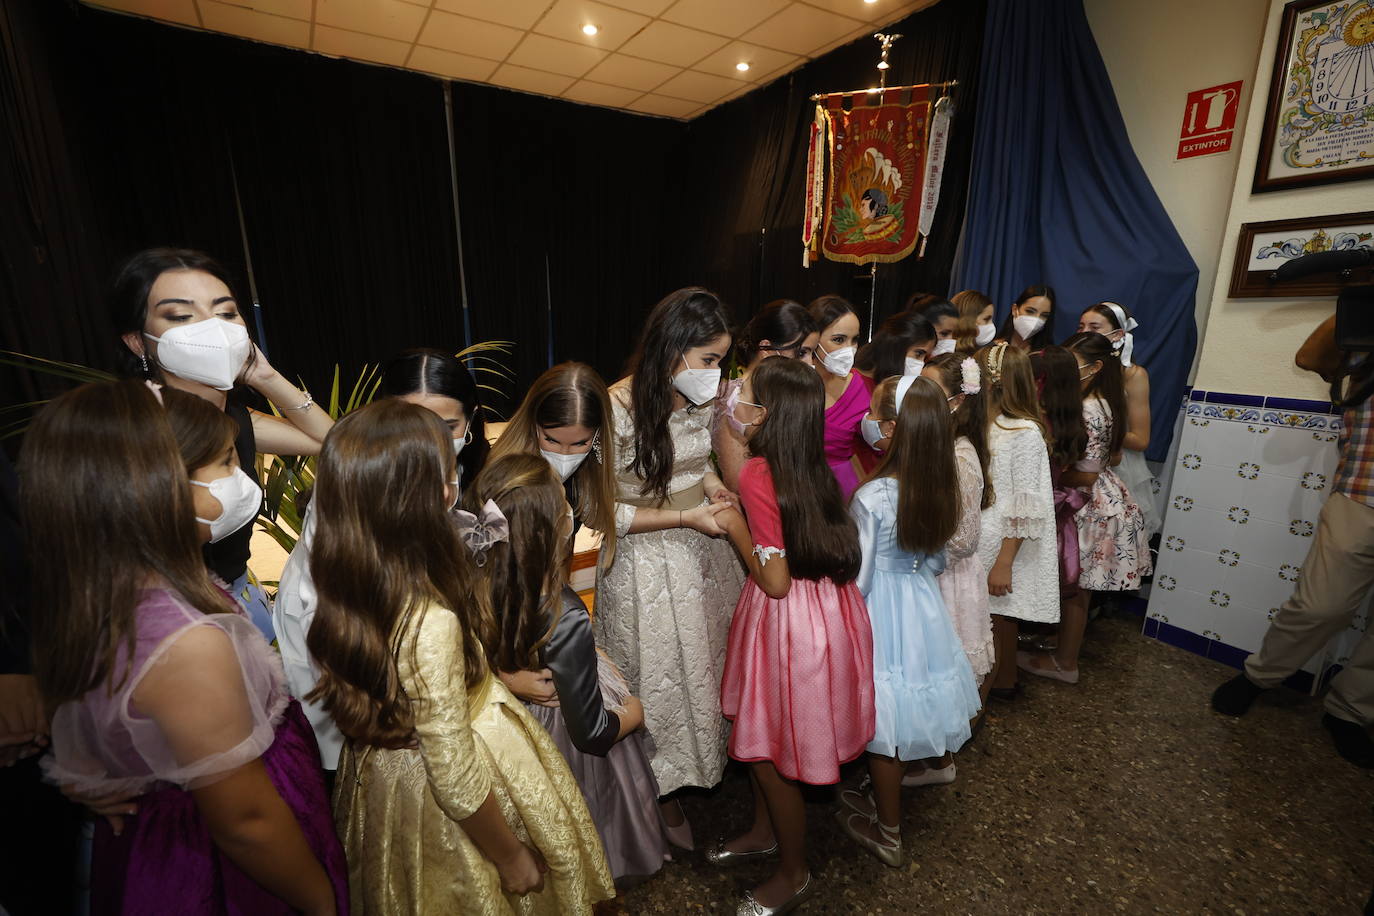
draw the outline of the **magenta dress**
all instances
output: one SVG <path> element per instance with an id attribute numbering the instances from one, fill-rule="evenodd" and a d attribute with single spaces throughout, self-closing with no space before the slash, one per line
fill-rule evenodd
<path id="1" fill-rule="evenodd" d="M 873 642 L 867 608 L 854 582 L 840 586 L 829 580 L 793 579 L 787 597 L 771 599 L 751 578 L 745 584 L 731 624 L 721 691 L 722 713 L 734 722 L 728 748 L 731 758 L 747 762 L 770 760 L 784 777 L 815 785 L 833 784 L 839 780 L 839 766 L 861 755 L 874 733 Z M 764 459 L 756 456 L 743 465 L 738 492 L 747 514 L 756 556 L 764 563 L 786 555 L 781 520 L 771 475 Z"/>
<path id="2" fill-rule="evenodd" d="M 851 372 L 849 384 L 841 396 L 824 413 L 824 438 L 826 458 L 840 485 L 843 498 L 847 503 L 860 483 L 851 459 L 857 455 L 868 465 L 874 462 L 878 454 L 868 446 L 860 431 L 861 421 L 868 411 L 874 385 L 858 371 Z"/>
<path id="3" fill-rule="evenodd" d="M 260 757 L 275 788 L 293 813 L 306 840 L 332 881 L 338 913 L 349 913 L 347 866 L 335 831 L 314 735 L 297 702 L 288 696 L 281 661 L 247 617 L 237 613 L 205 615 L 168 589 L 145 589 L 136 616 L 136 640 L 132 663 L 121 651 L 112 682 L 120 685 L 111 697 L 104 684 L 57 709 L 52 728 L 52 752 L 42 763 L 49 780 L 72 785 L 83 794 L 138 792 L 138 814 L 126 818 L 122 836 L 115 836 L 104 819 L 98 819 L 92 850 L 91 913 L 156 914 L 177 912 L 228 916 L 293 913 L 292 908 L 260 886 L 216 847 L 189 790 L 206 786 Z M 208 722 L 194 761 L 178 758 L 156 723 L 131 709 L 131 694 L 153 665 L 176 664 L 179 690 Z M 196 628 L 216 628 L 227 637 L 237 659 L 245 690 L 240 694 L 196 683 L 197 649 L 180 648 L 176 642 Z"/>

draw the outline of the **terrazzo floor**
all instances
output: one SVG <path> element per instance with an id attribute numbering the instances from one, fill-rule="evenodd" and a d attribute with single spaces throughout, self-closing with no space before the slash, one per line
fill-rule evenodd
<path id="1" fill-rule="evenodd" d="M 1009 913 L 1104 913 L 1359 914 L 1374 887 L 1374 772 L 1358 769 L 1336 756 L 1320 723 L 1320 701 L 1286 690 L 1265 698 L 1242 720 L 1213 714 L 1207 702 L 1213 688 L 1235 672 L 1219 664 L 1140 636 L 1140 618 L 1124 616 L 1094 622 L 1083 654 L 1083 680 L 1076 688 L 1028 677 L 1024 694 L 1012 704 L 993 702 L 982 732 L 957 756 L 958 780 L 952 786 L 905 789 L 903 830 L 909 861 L 902 869 L 889 869 L 852 844 L 832 821 L 829 791 L 819 791 L 809 809 L 812 866 L 821 890 L 801 912 L 810 914 Z M 683 798 L 699 847 L 668 864 L 658 876 L 615 900 L 608 912 L 642 914 L 733 913 L 737 892 L 766 876 L 766 864 L 725 871 L 707 864 L 699 851 L 715 837 L 744 829 L 751 810 L 747 775 L 733 766 L 719 789 Z M 856 780 L 863 768 L 852 764 L 845 772 Z"/>

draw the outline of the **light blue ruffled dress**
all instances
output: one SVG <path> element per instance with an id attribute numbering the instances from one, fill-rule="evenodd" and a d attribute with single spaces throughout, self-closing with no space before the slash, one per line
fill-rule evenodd
<path id="1" fill-rule="evenodd" d="M 945 569 L 944 554 L 913 553 L 902 548 L 897 538 L 898 490 L 896 479 L 882 476 L 858 488 L 851 502 L 851 513 L 857 522 L 863 560 L 857 583 L 867 601 L 873 634 L 873 661 L 875 688 L 875 735 L 867 751 L 908 761 L 939 756 L 959 749 L 970 737 L 970 721 L 980 708 L 977 681 L 945 607 L 936 576 Z"/>

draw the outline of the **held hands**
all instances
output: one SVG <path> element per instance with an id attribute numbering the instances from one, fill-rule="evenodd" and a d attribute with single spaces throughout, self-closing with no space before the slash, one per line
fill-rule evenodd
<path id="1" fill-rule="evenodd" d="M 716 522 L 726 535 L 734 536 L 737 529 L 742 529 L 746 539 L 748 535 L 747 521 L 737 508 L 721 504 L 723 508 L 715 517 Z"/>
<path id="2" fill-rule="evenodd" d="M 63 785 L 58 787 L 66 798 L 76 804 L 86 808 L 95 815 L 105 817 L 115 836 L 121 836 L 125 817 L 137 814 L 137 805 L 132 802 L 138 797 L 138 793 L 114 793 L 106 795 L 84 795 L 77 792 L 73 786 Z"/>
<path id="3" fill-rule="evenodd" d="M 505 892 L 522 896 L 526 894 L 542 891 L 544 882 L 543 875 L 548 870 L 548 866 L 538 851 L 522 843 L 516 853 L 507 860 L 495 862 Z"/>
<path id="4" fill-rule="evenodd" d="M 733 507 L 737 509 L 741 506 L 739 496 L 722 485 L 712 492 L 708 494 L 712 504 L 725 504 Z"/>
<path id="5" fill-rule="evenodd" d="M 1013 593 L 1012 582 L 1012 564 L 997 561 L 989 571 L 987 579 L 988 591 L 991 596 L 1002 597 Z"/>
<path id="6" fill-rule="evenodd" d="M 718 515 L 726 511 L 733 511 L 729 503 L 725 502 L 711 502 L 711 503 L 682 511 L 681 516 L 682 527 L 691 528 L 712 537 L 722 536 L 725 532 L 716 519 Z"/>
<path id="7" fill-rule="evenodd" d="M 536 670 L 523 670 L 515 672 L 497 672 L 500 678 L 517 698 L 538 705 L 556 708 L 559 704 L 556 689 L 553 684 L 551 670 L 547 668 Z"/>

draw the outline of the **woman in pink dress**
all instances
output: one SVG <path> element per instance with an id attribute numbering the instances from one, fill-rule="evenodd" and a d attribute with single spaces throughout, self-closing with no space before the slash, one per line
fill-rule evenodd
<path id="1" fill-rule="evenodd" d="M 839 765 L 861 755 L 874 730 L 873 642 L 866 606 L 854 583 L 861 560 L 856 526 L 846 511 L 837 485 L 822 465 L 820 436 L 824 398 L 822 383 L 808 367 L 795 360 L 766 360 L 743 382 L 735 418 L 745 426 L 753 456 L 740 471 L 740 497 L 749 522 L 731 508 L 717 515 L 751 574 L 740 597 L 731 626 L 721 691 L 722 711 L 735 723 L 729 742 L 730 757 L 750 763 L 756 799 L 753 824 L 744 834 L 708 850 L 708 860 L 722 865 L 779 855 L 777 871 L 748 895 L 742 913 L 796 905 L 813 893 L 817 884 L 806 867 L 805 808 L 798 783 L 833 784 L 839 780 Z"/>
<path id="2" fill-rule="evenodd" d="M 860 432 L 861 423 L 869 408 L 872 383 L 862 374 L 853 370 L 860 332 L 860 322 L 851 305 L 838 295 L 826 295 L 815 300 L 807 307 L 813 322 L 821 331 L 815 352 L 816 370 L 824 384 L 824 458 L 839 484 L 842 496 L 846 503 L 859 484 L 859 468 L 855 465 L 856 455 L 872 451 Z"/>

